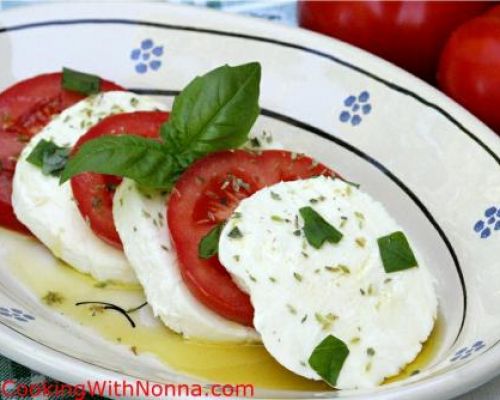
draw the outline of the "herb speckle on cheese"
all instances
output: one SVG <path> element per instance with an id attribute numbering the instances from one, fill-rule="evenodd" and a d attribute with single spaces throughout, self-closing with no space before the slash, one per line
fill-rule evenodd
<path id="1" fill-rule="evenodd" d="M 281 196 L 279 194 L 272 191 L 270 193 L 272 199 L 278 201 L 282 200 Z"/>
<path id="2" fill-rule="evenodd" d="M 250 139 L 250 143 L 251 147 L 256 148 L 260 148 L 261 146 L 261 144 L 258 138 L 254 137 Z"/>
<path id="3" fill-rule="evenodd" d="M 359 237 L 355 239 L 355 241 L 357 245 L 358 246 L 362 248 L 364 248 L 366 244 L 366 239 L 362 237 Z"/>
<path id="4" fill-rule="evenodd" d="M 239 239 L 243 237 L 243 235 L 239 228 L 236 226 L 235 225 L 229 233 L 228 232 L 228 237 L 232 238 L 233 239 Z"/>
<path id="5" fill-rule="evenodd" d="M 294 272 L 293 275 L 295 279 L 299 282 L 302 282 L 303 278 L 304 277 L 300 274 L 296 272 Z"/>
<path id="6" fill-rule="evenodd" d="M 296 315 L 297 313 L 297 312 L 296 308 L 289 304 L 286 305 L 286 306 L 288 310 L 292 315 Z"/>
<path id="7" fill-rule="evenodd" d="M 370 371 L 372 367 L 372 363 L 370 362 L 368 362 L 365 367 L 365 371 L 368 372 Z"/>

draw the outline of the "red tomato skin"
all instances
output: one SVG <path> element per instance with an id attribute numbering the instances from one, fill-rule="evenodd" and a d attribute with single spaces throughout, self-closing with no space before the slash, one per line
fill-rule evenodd
<path id="1" fill-rule="evenodd" d="M 229 274 L 216 257 L 205 260 L 198 256 L 198 243 L 213 227 L 229 218 L 241 199 L 247 197 L 262 188 L 283 181 L 288 181 L 320 175 L 333 175 L 332 171 L 321 164 L 314 163 L 312 159 L 304 156 L 295 157 L 288 151 L 272 150 L 263 151 L 261 155 L 241 150 L 214 153 L 196 162 L 181 175 L 174 188 L 167 204 L 167 222 L 178 259 L 182 277 L 191 293 L 203 304 L 225 318 L 247 326 L 252 326 L 254 312 L 249 297 L 236 286 Z M 241 189 L 237 193 L 221 185 L 229 175 L 242 179 L 250 186 Z"/>
<path id="2" fill-rule="evenodd" d="M 484 12 L 492 3 L 485 1 L 472 1 L 468 2 L 452 1 L 301 1 L 298 3 L 299 21 L 301 26 L 342 40 L 373 53 L 399 66 L 429 82 L 434 83 L 440 53 L 450 33 L 463 22 Z"/>
<path id="3" fill-rule="evenodd" d="M 86 97 L 75 92 L 63 91 L 61 87 L 62 73 L 51 73 L 36 76 L 17 83 L 0 93 L 0 226 L 8 228 L 26 234 L 30 234 L 29 230 L 17 220 L 13 210 L 11 201 L 12 193 L 12 179 L 17 158 L 28 141 L 48 123 L 53 116 Z M 119 85 L 102 80 L 102 91 L 123 90 Z"/>
<path id="4" fill-rule="evenodd" d="M 50 117 L 60 112 L 86 97 L 78 93 L 63 90 L 61 84 L 63 74 L 59 72 L 39 75 L 22 81 L 17 83 L 3 91 L 0 95 L 0 128 L 4 129 L 11 128 L 31 122 L 29 129 L 22 132 L 30 137 L 41 129 L 50 121 Z M 123 88 L 112 82 L 102 80 L 101 91 L 124 90 Z M 33 115 L 41 109 L 48 111 L 45 118 L 40 118 L 40 123 L 35 125 Z"/>
<path id="5" fill-rule="evenodd" d="M 123 180 L 117 177 L 94 173 L 84 173 L 71 178 L 71 186 L 76 203 L 83 218 L 87 220 L 94 233 L 104 241 L 122 251 L 123 247 L 115 226 L 112 212 L 114 189 Z M 79 140 L 72 149 L 72 154 L 76 153 L 85 142 L 106 135 L 134 134 L 140 136 L 158 139 L 160 127 L 168 118 L 168 112 L 154 112 L 136 112 L 120 114 L 108 117 L 93 127 L 84 135 Z"/>
<path id="6" fill-rule="evenodd" d="M 500 113 L 497 108 L 500 103 L 500 6 L 497 6 L 484 15 L 473 19 L 465 23 L 452 34 L 443 51 L 438 72 L 438 79 L 439 85 L 442 90 L 477 116 L 500 135 Z"/>

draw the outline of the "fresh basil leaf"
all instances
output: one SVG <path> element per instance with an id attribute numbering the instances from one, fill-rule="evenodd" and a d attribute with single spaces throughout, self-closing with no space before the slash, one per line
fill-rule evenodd
<path id="1" fill-rule="evenodd" d="M 224 225 L 225 224 L 221 223 L 210 230 L 208 234 L 203 237 L 199 244 L 198 253 L 200 258 L 204 259 L 208 259 L 212 257 L 218 253 L 219 242 L 220 236 Z"/>
<path id="2" fill-rule="evenodd" d="M 327 241 L 331 243 L 337 243 L 343 238 L 343 234 L 330 224 L 319 214 L 311 207 L 307 206 L 302 208 L 299 210 L 300 214 L 304 220 L 304 225 L 303 230 L 306 238 L 310 245 L 318 249 Z"/>
<path id="3" fill-rule="evenodd" d="M 87 95 L 94 94 L 100 92 L 101 88 L 101 80 L 99 76 L 94 75 L 81 72 L 66 68 L 63 68 L 62 79 L 62 87 L 67 90 L 73 91 Z"/>
<path id="4" fill-rule="evenodd" d="M 308 361 L 310 366 L 315 370 L 322 379 L 332 386 L 336 385 L 338 377 L 342 369 L 343 365 L 349 354 L 349 350 L 346 344 L 341 340 L 332 335 L 328 335 L 323 341 L 319 343 L 313 351 Z"/>
<path id="5" fill-rule="evenodd" d="M 198 158 L 212 152 L 239 147 L 247 141 L 249 132 L 259 113 L 258 101 L 260 88 L 261 68 L 258 62 L 232 67 L 226 65 L 218 68 L 202 76 L 195 78 L 175 99 L 169 121 L 162 126 L 161 135 L 169 152 L 175 154 L 180 164 L 185 167 Z"/>
<path id="6" fill-rule="evenodd" d="M 81 147 L 77 154 L 70 158 L 61 176 L 61 184 L 74 176 L 86 172 L 93 172 L 130 178 L 136 181 L 139 185 L 149 188 L 170 190 L 181 169 L 172 155 L 168 154 L 161 143 L 140 136 L 126 135 L 115 136 L 107 135 L 87 142 Z"/>
<path id="7" fill-rule="evenodd" d="M 27 158 L 28 162 L 42 169 L 42 173 L 45 175 L 59 176 L 64 169 L 67 163 L 70 151 L 70 148 L 66 147 L 61 147 L 50 141 L 43 139 L 40 140 Z"/>
<path id="8" fill-rule="evenodd" d="M 386 236 L 378 238 L 377 242 L 385 271 L 387 273 L 396 272 L 419 266 L 407 239 L 403 232 L 398 231 Z"/>

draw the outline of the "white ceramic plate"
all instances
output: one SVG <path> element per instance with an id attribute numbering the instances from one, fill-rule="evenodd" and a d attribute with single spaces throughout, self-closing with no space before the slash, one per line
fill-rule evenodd
<path id="1" fill-rule="evenodd" d="M 54 5 L 20 9 L 0 14 L 0 89 L 19 80 L 66 66 L 93 72 L 138 91 L 172 101 L 172 96 L 194 77 L 224 63 L 237 64 L 257 60 L 263 65 L 261 105 L 262 113 L 255 129 L 270 131 L 288 148 L 304 152 L 333 167 L 351 180 L 362 183 L 363 189 L 382 201 L 415 241 L 436 278 L 440 302 L 440 319 L 444 326 L 439 347 L 427 368 L 412 378 L 366 393 L 354 392 L 302 393 L 257 391 L 258 397 L 344 397 L 364 399 L 444 399 L 460 394 L 490 379 L 500 371 L 500 159 L 500 139 L 480 122 L 439 92 L 399 69 L 348 45 L 305 31 L 199 9 L 159 4 L 115 4 L 109 5 Z M 0 353 L 57 379 L 72 383 L 93 379 L 144 379 L 180 382 L 193 381 L 148 356 L 134 357 L 42 305 L 6 268 L 0 268 Z"/>

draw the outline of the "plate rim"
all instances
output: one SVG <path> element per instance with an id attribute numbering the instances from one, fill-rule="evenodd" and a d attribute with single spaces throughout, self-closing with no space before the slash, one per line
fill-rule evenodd
<path id="1" fill-rule="evenodd" d="M 257 32 L 260 25 L 272 30 L 288 30 L 291 35 L 296 37 L 299 32 L 310 37 L 337 43 L 337 45 L 346 46 L 357 53 L 362 61 L 375 62 L 382 63 L 380 67 L 389 68 L 394 75 L 401 76 L 402 79 L 409 79 L 414 90 L 423 91 L 425 92 L 431 90 L 429 93 L 437 97 L 437 101 L 440 105 L 434 104 L 437 108 L 436 110 L 457 126 L 460 130 L 466 134 L 479 145 L 496 160 L 498 165 L 500 165 L 500 157 L 494 150 L 489 148 L 488 144 L 483 143 L 480 137 L 484 137 L 490 140 L 498 138 L 494 132 L 466 110 L 433 87 L 395 66 L 379 58 L 361 50 L 337 40 L 301 29 L 286 27 L 282 26 L 266 21 L 257 21 L 253 18 L 227 14 L 218 12 L 213 10 L 202 9 L 174 4 L 153 4 L 143 3 L 140 7 L 160 7 L 164 10 L 170 8 L 177 10 L 181 9 L 190 14 L 195 16 L 205 13 L 216 14 L 222 26 L 224 20 L 243 21 L 246 25 L 251 24 L 251 31 Z M 492 369 L 500 367 L 500 350 L 498 342 L 491 347 L 492 351 L 480 355 L 471 361 L 449 372 L 444 373 L 439 376 L 430 378 L 423 383 L 416 383 L 401 387 L 389 388 L 381 392 L 384 399 L 391 399 L 390 393 L 393 389 L 398 396 L 407 391 L 412 391 L 414 396 L 425 394 L 422 390 L 426 387 L 430 388 L 424 392 L 435 396 L 438 393 L 440 388 L 444 390 L 448 384 L 453 383 L 452 375 L 454 375 L 463 369 L 473 371 L 473 366 L 477 374 L 466 374 L 460 378 L 458 387 L 464 390 L 449 395 L 457 395 L 465 392 L 497 375 Z M 86 369 L 92 370 L 92 376 L 97 369 L 103 377 L 108 377 L 114 375 L 120 378 L 127 377 L 117 373 L 110 369 L 95 366 L 89 367 L 90 364 L 75 357 L 56 352 L 53 355 L 54 350 L 49 350 L 45 355 L 55 361 L 52 365 L 47 363 L 39 363 L 36 357 L 18 352 L 15 345 L 16 337 L 22 333 L 18 332 L 14 335 L 10 334 L 4 329 L 6 325 L 0 328 L 0 334 L 1 342 L 9 342 L 13 345 L 11 351 L 14 356 L 8 357 L 17 360 L 26 365 L 32 366 L 36 369 L 37 364 L 43 366 L 45 371 L 50 371 L 46 374 L 61 380 L 69 380 L 60 377 L 80 376 L 76 371 L 72 373 L 70 368 L 58 368 L 53 366 L 62 361 L 60 358 L 68 357 L 72 358 L 71 363 L 84 364 L 79 366 L 79 370 Z M 28 9 L 41 7 L 47 9 L 54 9 L 59 10 L 68 8 L 79 9 L 81 5 L 56 4 L 33 5 L 30 8 L 22 7 L 24 12 Z M 426 100 L 415 92 L 407 93 L 403 91 L 404 94 L 415 95 L 417 100 L 433 108 L 433 103 Z M 18 10 L 14 9 L 6 11 L 4 10 L 0 12 L 0 17 L 11 14 L 18 14 Z M 473 129 L 479 133 L 479 137 L 470 131 L 464 126 L 469 124 L 478 127 Z M 5 32 L 12 31 L 17 25 L 9 27 L 0 27 L 0 34 Z M 315 49 L 313 53 L 318 52 L 329 58 L 333 56 Z M 453 113 L 461 115 L 457 119 L 445 109 L 453 110 Z M 170 24 L 159 22 L 154 22 L 152 18 L 149 22 L 161 25 L 168 25 Z M 370 398 L 377 399 L 380 395 L 370 394 Z M 126 2 L 127 7 L 133 7 L 137 5 Z M 111 20 L 114 18 L 95 18 L 98 20 Z M 358 70 L 368 76 L 370 76 L 368 71 Z M 200 30 L 209 33 L 210 29 L 203 28 Z M 247 34 L 233 34 L 237 36 L 250 36 Z M 48 349 L 49 347 L 41 343 L 36 343 Z M 478 371 L 482 369 L 484 373 L 482 377 Z M 342 63 L 346 66 L 344 61 L 337 59 L 336 61 Z M 354 395 L 353 399 L 365 397 Z M 348 63 L 351 68 L 356 69 L 357 67 Z M 378 77 L 385 84 L 390 83 Z M 254 36 L 258 38 L 267 39 L 263 36 Z M 7 346 L 5 345 L 6 353 L 9 353 Z M 475 379 L 470 378 L 471 375 L 477 376 Z M 486 364 L 491 365 L 491 368 L 486 368 Z M 30 337 L 23 338 L 33 341 Z M 156 19 L 161 22 L 161 16 Z M 32 20 L 39 20 L 35 16 Z M 5 353 L 1 348 L 0 353 Z M 295 48 L 300 50 L 300 46 Z M 226 31 L 227 34 L 232 32 Z M 105 4 L 103 8 L 109 4 Z M 194 28 L 199 31 L 200 29 Z"/>

